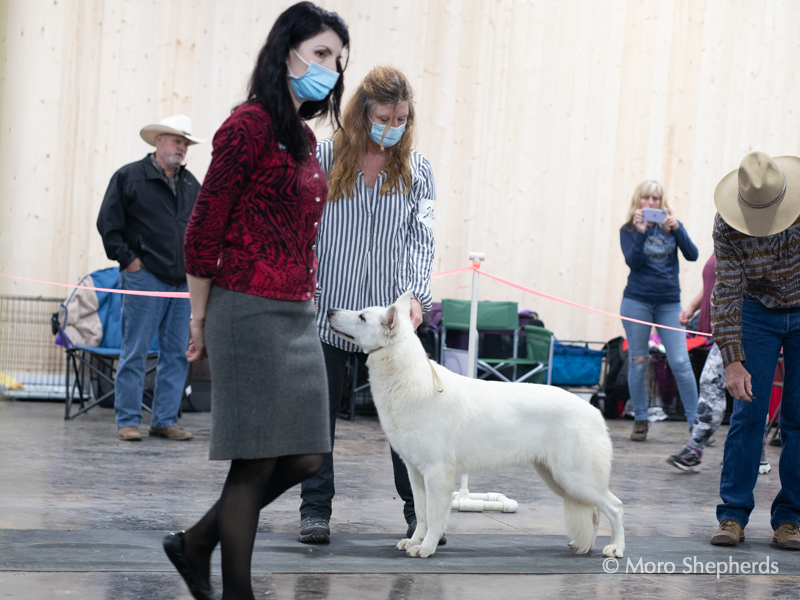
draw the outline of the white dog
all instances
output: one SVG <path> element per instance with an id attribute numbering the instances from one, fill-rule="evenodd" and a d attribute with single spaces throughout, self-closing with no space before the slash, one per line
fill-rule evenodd
<path id="1" fill-rule="evenodd" d="M 551 490 L 564 499 L 567 532 L 573 541 L 568 545 L 583 554 L 590 550 L 594 542 L 601 512 L 606 515 L 612 525 L 612 542 L 603 549 L 603 556 L 623 557 L 625 547 L 622 502 L 608 491 L 612 457 L 612 446 L 602 414 L 583 400 L 559 388 L 536 384 L 489 382 L 460 376 L 429 360 L 409 321 L 409 291 L 388 308 L 374 307 L 359 311 L 331 309 L 327 314 L 332 330 L 339 336 L 357 344 L 369 355 L 367 362 L 373 399 L 383 428 L 391 444 L 408 468 L 415 504 L 417 527 L 411 539 L 402 539 L 396 546 L 411 556 L 428 557 L 434 554 L 449 517 L 455 474 L 489 472 L 512 466 L 532 464 Z"/>

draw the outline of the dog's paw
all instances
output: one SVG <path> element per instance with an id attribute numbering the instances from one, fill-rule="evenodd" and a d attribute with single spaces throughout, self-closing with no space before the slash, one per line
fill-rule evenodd
<path id="1" fill-rule="evenodd" d="M 602 555 L 608 557 L 622 558 L 623 554 L 624 548 L 618 548 L 616 544 L 610 544 L 605 546 L 603 550 Z"/>
<path id="2" fill-rule="evenodd" d="M 575 549 L 578 547 L 574 542 L 575 541 L 572 541 L 568 543 L 568 546 L 569 548 L 574 550 Z"/>
<path id="3" fill-rule="evenodd" d="M 402 539 L 396 544 L 395 549 L 398 550 L 405 551 L 412 547 L 411 541 L 410 539 Z"/>
<path id="4" fill-rule="evenodd" d="M 412 545 L 406 551 L 406 555 L 414 557 L 426 558 L 432 556 L 435 552 L 437 548 L 428 548 L 423 545 Z"/>

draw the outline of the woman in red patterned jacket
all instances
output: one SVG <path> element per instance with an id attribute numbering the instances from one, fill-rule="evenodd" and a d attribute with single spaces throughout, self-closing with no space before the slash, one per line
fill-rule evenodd
<path id="1" fill-rule="evenodd" d="M 315 156 L 316 139 L 304 119 L 327 116 L 338 127 L 343 87 L 341 57 L 349 42 L 347 27 L 338 15 L 304 1 L 289 8 L 276 21 L 259 56 L 250 81 L 248 100 L 234 110 L 215 135 L 212 160 L 187 230 L 184 249 L 192 310 L 191 339 L 187 357 L 191 361 L 203 358 L 208 352 L 213 383 L 210 459 L 232 461 L 220 499 L 190 530 L 165 537 L 164 548 L 196 598 L 214 598 L 210 583 L 210 557 L 220 542 L 224 598 L 253 598 L 250 567 L 260 510 L 285 491 L 316 472 L 322 464 L 322 454 L 331 450 L 327 408 L 327 384 L 322 351 L 315 324 L 314 293 L 316 286 L 315 237 L 327 194 L 326 176 Z"/>

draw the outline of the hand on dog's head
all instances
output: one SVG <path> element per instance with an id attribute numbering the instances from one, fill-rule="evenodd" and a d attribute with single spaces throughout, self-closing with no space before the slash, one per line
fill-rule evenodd
<path id="1" fill-rule="evenodd" d="M 399 297 L 393 304 L 386 308 L 380 307 L 371 307 L 358 311 L 352 311 L 341 309 L 328 309 L 327 314 L 328 320 L 331 330 L 340 337 L 358 345 L 367 353 L 377 350 L 390 344 L 407 328 L 413 333 L 410 320 L 410 300 L 413 295 L 409 290 Z"/>

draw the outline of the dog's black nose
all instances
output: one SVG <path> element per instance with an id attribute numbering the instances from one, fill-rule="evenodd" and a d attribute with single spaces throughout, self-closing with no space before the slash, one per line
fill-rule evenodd
<path id="1" fill-rule="evenodd" d="M 336 309 L 330 308 L 328 308 L 326 313 L 328 318 L 330 318 L 336 311 Z"/>

